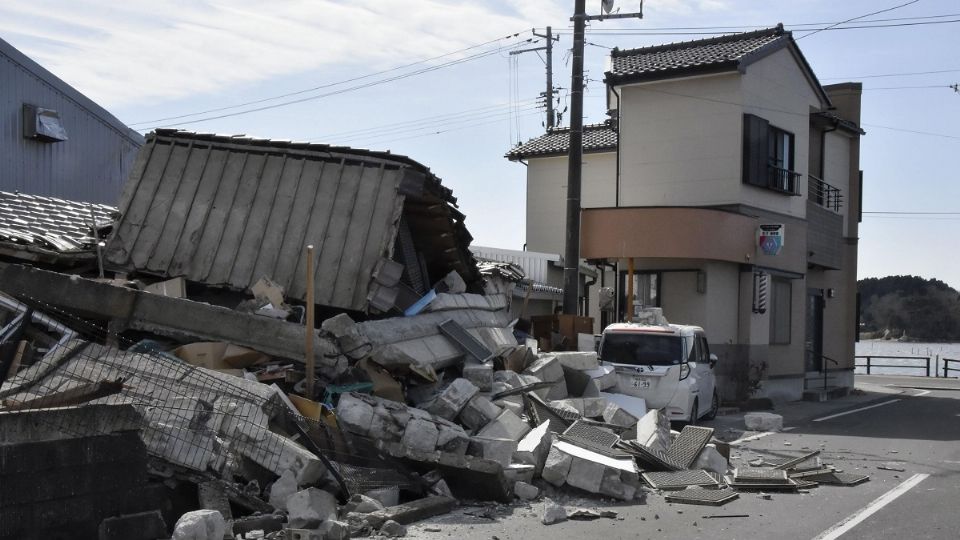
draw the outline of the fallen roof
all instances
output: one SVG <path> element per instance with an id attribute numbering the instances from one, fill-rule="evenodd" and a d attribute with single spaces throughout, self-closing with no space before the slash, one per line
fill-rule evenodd
<path id="1" fill-rule="evenodd" d="M 6 255 L 34 260 L 40 257 L 51 262 L 63 255 L 89 254 L 96 245 L 92 232 L 92 225 L 95 220 L 98 230 L 113 224 L 117 212 L 115 208 L 106 205 L 71 201 L 49 197 L 0 191 L 0 252 Z"/>
<path id="2" fill-rule="evenodd" d="M 785 47 L 789 47 L 808 80 L 825 104 L 830 104 L 829 99 L 792 37 L 792 33 L 784 30 L 781 23 L 775 27 L 750 32 L 725 35 L 711 38 L 631 49 L 613 49 L 610 56 L 611 64 L 604 77 L 607 84 L 622 84 L 657 80 L 738 70 L 743 71 L 750 64 Z"/>
<path id="3" fill-rule="evenodd" d="M 378 288 L 396 286 L 396 279 L 377 281 L 380 268 L 390 263 L 398 233 L 408 228 L 417 252 L 423 254 L 428 275 L 435 280 L 456 269 L 469 284 L 480 279 L 468 247 L 471 238 L 463 223 L 464 216 L 455 207 L 456 199 L 426 167 L 407 157 L 345 147 L 197 133 L 174 130 L 158 130 L 147 136 L 121 200 L 121 217 L 107 246 L 107 262 L 120 268 L 163 277 L 183 276 L 191 281 L 245 291 L 264 275 L 283 287 L 288 297 L 305 301 L 304 248 L 309 244 L 315 245 L 315 304 L 367 312 L 370 299 L 378 295 Z"/>
<path id="4" fill-rule="evenodd" d="M 569 144 L 570 132 L 569 128 L 557 128 L 549 131 L 545 134 L 530 140 L 510 150 L 505 156 L 512 161 L 534 157 L 565 155 L 569 152 Z M 617 133 L 608 123 L 584 125 L 583 138 L 583 153 L 593 153 L 613 151 L 617 150 Z"/>

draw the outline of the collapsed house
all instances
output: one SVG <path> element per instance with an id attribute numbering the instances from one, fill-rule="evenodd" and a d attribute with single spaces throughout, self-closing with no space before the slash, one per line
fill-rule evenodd
<path id="1" fill-rule="evenodd" d="M 21 482 L 35 472 L 26 456 L 40 450 L 56 462 L 64 448 L 84 449 L 86 460 L 66 461 L 78 482 L 69 490 L 34 489 L 0 500 L 0 539 L 53 537 L 66 531 L 103 538 L 221 538 L 225 531 L 238 538 L 286 537 L 337 539 L 372 533 L 401 537 L 405 525 L 451 509 L 458 500 L 534 500 L 546 486 L 641 502 L 648 489 L 687 489 L 680 496 L 721 504 L 737 496 L 732 487 L 799 490 L 790 474 L 835 474 L 812 456 L 781 466 L 772 485 L 762 473 L 728 475 L 729 454 L 710 428 L 687 426 L 677 434 L 658 410 L 648 411 L 644 400 L 618 394 L 619 376 L 591 350 L 542 352 L 536 340 L 515 336 L 510 308 L 523 270 L 515 265 L 487 264 L 481 273 L 468 249 L 470 238 L 451 193 L 423 166 L 403 156 L 334 147 L 162 130 L 147 137 L 116 215 L 109 209 L 111 235 L 101 251 L 96 231 L 106 231 L 99 219 L 75 215 L 77 244 L 44 243 L 45 264 L 23 265 L 44 241 L 8 232 L 0 274 L 0 483 Z M 306 244 L 315 246 L 314 297 L 307 297 Z M 129 475 L 102 482 L 98 474 L 119 464 Z M 79 508 L 70 519 L 48 519 L 54 508 Z M 315 329 L 304 325 L 308 309 L 319 315 Z M 131 503 L 131 489 L 149 494 Z"/>

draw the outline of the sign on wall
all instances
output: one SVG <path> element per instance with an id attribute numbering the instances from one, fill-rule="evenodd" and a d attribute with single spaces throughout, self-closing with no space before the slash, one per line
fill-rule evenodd
<path id="1" fill-rule="evenodd" d="M 784 230 L 785 228 L 783 224 L 760 224 L 758 234 L 758 245 L 761 251 L 765 255 L 769 255 L 773 256 L 778 254 L 781 250 L 784 244 Z"/>

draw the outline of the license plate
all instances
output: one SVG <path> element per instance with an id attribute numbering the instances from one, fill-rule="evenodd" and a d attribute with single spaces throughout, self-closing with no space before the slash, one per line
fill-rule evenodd
<path id="1" fill-rule="evenodd" d="M 637 388 L 646 389 L 651 387 L 651 383 L 649 379 L 644 377 L 633 377 L 633 387 Z"/>

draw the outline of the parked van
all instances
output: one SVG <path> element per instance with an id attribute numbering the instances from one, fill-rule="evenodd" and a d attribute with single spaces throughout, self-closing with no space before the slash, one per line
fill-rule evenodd
<path id="1" fill-rule="evenodd" d="M 618 377 L 618 392 L 645 399 L 648 407 L 662 409 L 670 420 L 694 424 L 701 419 L 714 419 L 719 407 L 719 399 L 713 370 L 718 358 L 711 353 L 703 329 L 695 326 L 669 324 L 657 326 L 628 323 L 616 323 L 604 329 L 600 343 L 599 356 L 602 363 L 614 366 Z"/>

